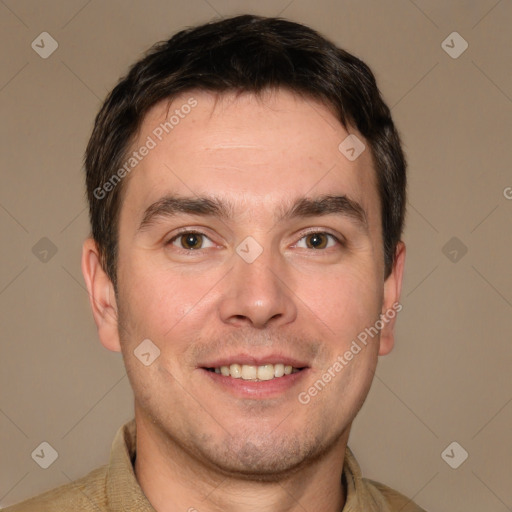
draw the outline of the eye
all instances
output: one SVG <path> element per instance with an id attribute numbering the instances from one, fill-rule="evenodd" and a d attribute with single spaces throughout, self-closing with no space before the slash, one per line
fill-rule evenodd
<path id="1" fill-rule="evenodd" d="M 313 232 L 315 233 L 310 233 L 301 238 L 297 244 L 297 247 L 311 249 L 324 249 L 332 247 L 338 243 L 339 243 L 338 239 L 333 235 L 323 232 Z"/>
<path id="2" fill-rule="evenodd" d="M 189 231 L 187 232 L 183 232 L 177 235 L 169 240 L 166 245 L 171 245 L 187 250 L 196 250 L 211 247 L 214 245 L 210 239 L 202 233 Z"/>

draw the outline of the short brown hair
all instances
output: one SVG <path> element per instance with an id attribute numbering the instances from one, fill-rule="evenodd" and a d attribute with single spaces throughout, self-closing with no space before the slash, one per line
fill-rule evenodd
<path id="1" fill-rule="evenodd" d="M 367 65 L 351 54 L 339 48 L 309 27 L 280 18 L 269 18 L 251 15 L 241 15 L 180 31 L 167 41 L 155 44 L 140 61 L 135 63 L 108 96 L 98 114 L 85 154 L 86 183 L 92 235 L 98 246 L 103 267 L 116 288 L 119 216 L 123 187 L 122 182 L 98 198 L 98 192 L 111 179 L 122 164 L 147 111 L 158 102 L 165 99 L 170 101 L 179 94 L 195 89 L 219 93 L 233 91 L 259 94 L 270 89 L 284 88 L 302 96 L 320 101 L 331 109 L 344 127 L 353 126 L 364 136 L 371 150 L 376 169 L 381 208 L 386 278 L 391 273 L 395 251 L 403 230 L 406 199 L 406 164 L 399 137 L 388 108 L 381 97 L 373 74 Z"/>

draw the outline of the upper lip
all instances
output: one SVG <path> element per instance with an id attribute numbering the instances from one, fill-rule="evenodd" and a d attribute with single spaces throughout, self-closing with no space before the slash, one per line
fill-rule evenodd
<path id="1" fill-rule="evenodd" d="M 285 365 L 289 365 L 295 368 L 303 368 L 308 367 L 308 364 L 299 359 L 284 355 L 275 353 L 264 356 L 257 356 L 244 353 L 242 354 L 234 355 L 218 358 L 214 360 L 199 364 L 198 366 L 204 368 L 218 368 L 222 366 L 229 366 L 233 364 L 260 366 L 267 364 L 277 364 L 281 363 Z"/>

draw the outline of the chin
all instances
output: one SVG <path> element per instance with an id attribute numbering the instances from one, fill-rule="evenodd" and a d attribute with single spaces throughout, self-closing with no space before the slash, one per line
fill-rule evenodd
<path id="1" fill-rule="evenodd" d="M 313 463 L 323 455 L 332 445 L 333 441 L 327 443 L 324 436 L 311 437 L 307 436 L 300 437 L 296 434 L 286 433 L 279 437 L 261 433 L 256 435 L 226 439 L 221 443 L 209 447 L 203 446 L 202 455 L 216 471 L 221 473 L 227 477 L 233 477 L 255 481 L 263 481 L 274 482 L 287 479 L 296 472 Z"/>

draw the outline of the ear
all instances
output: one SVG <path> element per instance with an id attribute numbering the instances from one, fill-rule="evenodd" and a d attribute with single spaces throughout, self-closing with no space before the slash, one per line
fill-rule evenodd
<path id="1" fill-rule="evenodd" d="M 82 253 L 81 268 L 88 291 L 94 319 L 97 326 L 98 334 L 101 342 L 107 349 L 117 352 L 121 351 L 118 328 L 118 312 L 113 284 L 101 265 L 99 252 L 95 241 L 91 238 L 87 238 L 83 244 Z"/>
<path id="2" fill-rule="evenodd" d="M 384 282 L 384 294 L 381 318 L 383 325 L 380 335 L 379 355 L 386 355 L 391 351 L 394 345 L 394 329 L 397 315 L 403 306 L 399 303 L 401 292 L 404 266 L 405 262 L 406 248 L 404 242 L 400 241 L 397 245 L 395 252 L 395 256 L 391 273 Z"/>

